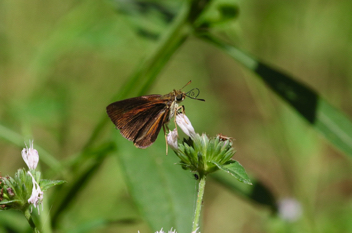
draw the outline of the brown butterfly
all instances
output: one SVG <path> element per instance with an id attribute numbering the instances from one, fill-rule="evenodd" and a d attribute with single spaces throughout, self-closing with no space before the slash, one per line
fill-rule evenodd
<path id="1" fill-rule="evenodd" d="M 114 102 L 107 106 L 107 114 L 125 138 L 133 142 L 136 147 L 145 149 L 154 143 L 162 127 L 163 127 L 165 136 L 166 137 L 165 127 L 176 114 L 180 110 L 184 110 L 184 106 L 179 106 L 179 103 L 183 101 L 186 96 L 198 100 L 204 101 L 205 100 L 196 98 L 199 94 L 199 89 L 195 88 L 187 93 L 180 91 L 192 81 L 189 81 L 184 87 L 179 90 L 174 90 L 168 94 L 162 95 L 158 95 L 156 94 L 137 97 Z"/>

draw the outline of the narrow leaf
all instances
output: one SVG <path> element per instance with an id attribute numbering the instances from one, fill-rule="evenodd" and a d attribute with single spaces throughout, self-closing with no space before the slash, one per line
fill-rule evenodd
<path id="1" fill-rule="evenodd" d="M 207 34 L 208 35 L 200 35 L 200 37 L 216 45 L 222 49 L 233 58 L 257 74 L 268 86 L 272 90 L 291 106 L 320 133 L 328 140 L 339 149 L 348 155 L 352 157 L 352 123 L 350 119 L 345 116 L 342 112 L 336 109 L 327 102 L 313 90 L 307 86 L 295 80 L 287 74 L 265 64 L 233 46 L 225 43 Z"/>
<path id="2" fill-rule="evenodd" d="M 221 170 L 226 172 L 233 176 L 239 181 L 246 184 L 252 184 L 245 170 L 242 165 L 238 162 L 234 160 L 230 160 L 229 162 L 223 165 L 221 165 L 215 162 L 211 162 L 215 165 Z"/>
<path id="3" fill-rule="evenodd" d="M 4 200 L 0 202 L 0 205 L 4 205 L 13 203 L 18 202 L 20 202 L 20 200 L 16 199 L 12 200 Z"/>
<path id="4" fill-rule="evenodd" d="M 66 183 L 66 181 L 62 180 L 53 180 L 41 179 L 40 182 L 40 186 L 43 192 L 44 191 L 45 191 L 50 188 L 56 185 L 60 185 Z"/>

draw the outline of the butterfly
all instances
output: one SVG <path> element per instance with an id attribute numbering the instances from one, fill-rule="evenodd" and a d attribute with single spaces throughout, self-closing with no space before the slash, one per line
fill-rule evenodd
<path id="1" fill-rule="evenodd" d="M 179 105 L 186 97 L 202 101 L 206 100 L 196 98 L 200 92 L 198 88 L 195 88 L 186 93 L 181 90 L 191 82 L 190 80 L 184 87 L 179 90 L 174 90 L 168 94 L 162 95 L 154 94 L 131 98 L 115 102 L 108 105 L 106 109 L 109 117 L 125 138 L 133 142 L 137 148 L 146 148 L 154 143 L 162 127 L 166 138 L 165 128 L 172 118 L 176 115 L 179 110 L 184 111 L 184 107 Z"/>

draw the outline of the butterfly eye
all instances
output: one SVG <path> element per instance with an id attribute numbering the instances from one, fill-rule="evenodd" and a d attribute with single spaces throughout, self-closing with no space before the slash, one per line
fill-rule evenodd
<path id="1" fill-rule="evenodd" d="M 176 101 L 182 101 L 184 98 L 183 94 L 180 94 L 176 96 Z"/>

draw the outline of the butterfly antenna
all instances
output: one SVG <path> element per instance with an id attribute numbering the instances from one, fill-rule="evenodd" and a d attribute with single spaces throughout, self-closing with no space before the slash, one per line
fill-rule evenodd
<path id="1" fill-rule="evenodd" d="M 189 82 L 180 89 L 181 90 L 191 83 L 191 79 Z"/>
<path id="2" fill-rule="evenodd" d="M 200 90 L 198 88 L 195 88 L 191 89 L 188 93 L 187 91 L 186 96 L 192 99 L 203 101 L 204 101 L 206 100 L 197 98 L 200 93 Z"/>

